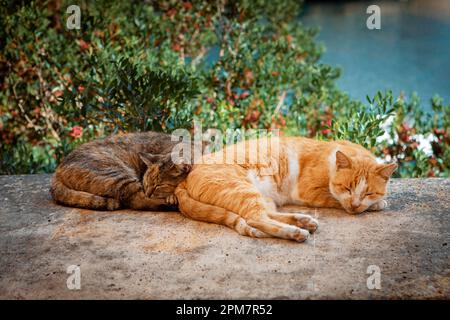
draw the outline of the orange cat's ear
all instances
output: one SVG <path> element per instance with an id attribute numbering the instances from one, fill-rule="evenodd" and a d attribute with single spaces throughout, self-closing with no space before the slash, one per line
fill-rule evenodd
<path id="1" fill-rule="evenodd" d="M 337 170 L 341 169 L 350 168 L 352 167 L 350 158 L 340 151 L 337 151 L 336 154 L 336 168 Z"/>
<path id="2" fill-rule="evenodd" d="M 385 179 L 389 179 L 398 166 L 396 163 L 392 163 L 388 164 L 384 164 L 380 165 L 379 166 L 377 170 L 377 173 Z"/>

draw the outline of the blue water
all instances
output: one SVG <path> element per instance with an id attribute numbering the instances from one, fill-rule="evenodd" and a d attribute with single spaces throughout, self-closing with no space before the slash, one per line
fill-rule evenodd
<path id="1" fill-rule="evenodd" d="M 342 68 L 343 72 L 337 83 L 340 88 L 349 93 L 351 97 L 364 101 L 367 94 L 372 97 L 378 90 L 392 89 L 395 95 L 403 92 L 409 94 L 416 90 L 424 105 L 429 105 L 428 100 L 437 93 L 444 98 L 444 102 L 450 103 L 450 0 L 414 1 L 404 1 L 339 2 L 310 2 L 306 4 L 300 20 L 304 25 L 320 27 L 321 31 L 316 39 L 328 49 L 322 57 L 322 62 Z M 381 30 L 369 30 L 366 26 L 367 15 L 366 10 L 369 4 L 378 4 L 381 9 Z"/>

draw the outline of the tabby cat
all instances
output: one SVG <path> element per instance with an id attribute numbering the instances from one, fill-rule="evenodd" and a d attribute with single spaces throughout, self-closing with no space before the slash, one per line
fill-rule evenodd
<path id="1" fill-rule="evenodd" d="M 263 140 L 251 140 L 227 147 L 211 155 L 203 156 L 203 160 L 210 164 L 195 164 L 185 181 L 179 184 L 175 191 L 179 204 L 180 211 L 185 215 L 194 219 L 225 225 L 236 230 L 239 234 L 254 237 L 275 237 L 299 241 L 303 241 L 318 228 L 318 222 L 313 218 L 304 214 L 277 211 L 277 206 L 290 204 L 314 207 L 341 208 L 352 214 L 357 214 L 367 210 L 383 210 L 387 204 L 383 198 L 388 180 L 396 168 L 397 164 L 377 164 L 374 157 L 369 151 L 358 145 L 347 141 L 326 142 L 297 137 L 271 138 L 269 143 L 263 143 Z M 249 160 L 254 154 L 249 150 L 257 150 L 263 161 L 253 162 Z M 277 146 L 276 156 L 272 146 Z"/>
<path id="2" fill-rule="evenodd" d="M 130 208 L 140 210 L 159 210 L 165 207 L 176 205 L 176 199 L 173 192 L 177 184 L 184 179 L 191 168 L 191 164 L 173 164 L 170 155 L 172 149 L 178 142 L 171 141 L 171 136 L 167 134 L 151 132 L 116 135 L 83 144 L 67 156 L 58 167 L 53 177 L 50 193 L 55 201 L 65 205 L 83 208 L 105 210 L 115 210 L 121 208 Z"/>

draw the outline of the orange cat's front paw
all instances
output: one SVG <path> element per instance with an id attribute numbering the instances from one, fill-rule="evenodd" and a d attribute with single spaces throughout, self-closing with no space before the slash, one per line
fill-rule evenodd
<path id="1" fill-rule="evenodd" d="M 308 238 L 310 234 L 308 231 L 300 228 L 299 228 L 294 229 L 296 230 L 290 231 L 289 238 L 298 242 L 303 242 L 308 239 Z"/>
<path id="2" fill-rule="evenodd" d="M 314 233 L 318 228 L 318 221 L 310 216 L 302 214 L 295 214 L 294 216 L 297 221 L 297 226 L 298 226 L 309 231 L 310 233 Z"/>
<path id="3" fill-rule="evenodd" d="M 368 211 L 380 211 L 386 208 L 387 206 L 387 201 L 385 200 L 381 200 L 376 203 L 372 205 L 368 208 Z"/>

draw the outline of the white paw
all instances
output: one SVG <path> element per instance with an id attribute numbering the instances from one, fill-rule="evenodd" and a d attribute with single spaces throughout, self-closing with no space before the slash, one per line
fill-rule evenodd
<path id="1" fill-rule="evenodd" d="M 379 201 L 371 206 L 370 206 L 368 210 L 371 211 L 379 211 L 385 209 L 387 206 L 387 201 L 385 200 L 381 200 Z"/>
<path id="2" fill-rule="evenodd" d="M 300 228 L 296 228 L 291 234 L 290 237 L 291 239 L 296 241 L 299 242 L 303 242 L 308 239 L 308 238 L 310 234 L 308 231 Z"/>
<path id="3" fill-rule="evenodd" d="M 309 215 L 299 214 L 295 214 L 295 218 L 297 221 L 297 225 L 302 228 L 306 229 L 310 232 L 313 233 L 317 230 L 318 226 L 318 221 L 310 216 Z"/>

